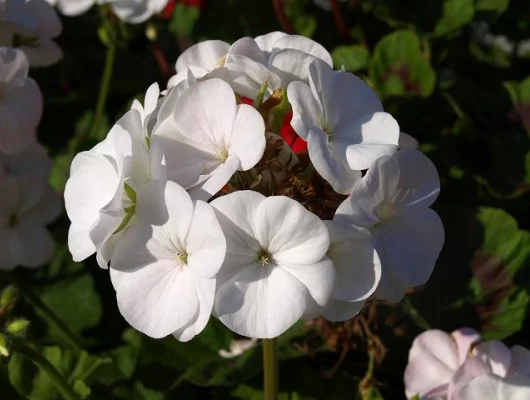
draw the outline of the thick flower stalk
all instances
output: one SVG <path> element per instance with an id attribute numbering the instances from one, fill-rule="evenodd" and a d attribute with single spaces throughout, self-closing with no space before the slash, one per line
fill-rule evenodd
<path id="1" fill-rule="evenodd" d="M 359 78 L 341 70 L 333 70 L 331 56 L 321 45 L 307 38 L 275 32 L 254 38 L 245 37 L 231 44 L 215 40 L 202 42 L 186 50 L 176 62 L 176 75 L 169 80 L 167 90 L 160 92 L 156 84 L 148 88 L 143 106 L 138 100 L 110 131 L 107 137 L 92 149 L 75 156 L 64 195 L 70 221 L 69 248 L 76 262 L 96 253 L 101 267 L 109 267 L 120 311 L 133 327 L 154 338 L 171 335 L 184 342 L 201 333 L 211 314 L 236 333 L 253 338 L 273 339 L 301 320 L 320 316 L 337 322 L 353 318 L 371 295 L 398 302 L 408 287 L 423 284 L 429 278 L 444 241 L 443 225 L 430 207 L 440 191 L 436 168 L 418 149 L 415 140 L 401 133 L 397 121 L 385 111 L 375 92 Z M 297 141 L 296 155 L 290 146 Z"/>

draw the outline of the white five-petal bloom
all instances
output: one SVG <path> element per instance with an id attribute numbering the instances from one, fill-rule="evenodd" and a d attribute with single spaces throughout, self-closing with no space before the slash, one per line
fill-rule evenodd
<path id="1" fill-rule="evenodd" d="M 45 178 L 26 176 L 22 177 L 2 176 L 0 180 L 0 224 L 0 269 L 12 269 L 17 266 L 34 267 L 42 266 L 52 258 L 54 249 L 54 241 L 46 226 L 58 217 L 61 212 L 61 202 L 59 196 L 48 184 Z"/>
<path id="2" fill-rule="evenodd" d="M 234 92 L 228 84 L 219 79 L 210 79 L 192 86 L 177 98 L 172 118 L 155 128 L 151 137 L 152 144 L 164 149 L 168 179 L 176 182 L 190 192 L 191 198 L 206 200 L 218 192 L 229 180 L 236 171 L 247 171 L 258 163 L 264 152 L 266 143 L 264 122 L 260 113 L 252 107 L 244 104 L 237 105 Z"/>
<path id="3" fill-rule="evenodd" d="M 380 260 L 372 244 L 372 236 L 367 229 L 350 225 L 325 220 L 330 236 L 330 245 L 327 255 L 333 262 L 335 266 L 335 288 L 332 298 L 322 311 L 322 316 L 331 321 L 346 321 L 355 316 L 361 309 L 366 299 L 374 293 L 380 280 L 381 272 Z"/>
<path id="4" fill-rule="evenodd" d="M 226 241 L 213 209 L 208 203 L 198 201 L 194 204 L 186 191 L 174 182 L 168 182 L 152 181 L 138 194 L 137 223 L 125 231 L 116 246 L 111 265 L 111 273 L 112 281 L 117 293 L 117 299 L 120 312 L 131 325 L 140 331 L 154 338 L 159 338 L 172 334 L 180 341 L 188 341 L 203 330 L 209 319 L 213 308 L 216 285 L 216 275 L 224 261 L 226 250 Z M 152 193 L 163 193 L 157 197 Z"/>
<path id="5" fill-rule="evenodd" d="M 40 121 L 43 107 L 43 100 L 41 92 L 34 80 L 28 77 L 28 61 L 24 53 L 19 50 L 0 46 L 0 153 L 13 154 L 24 150 L 35 142 L 36 128 Z"/>
<path id="6" fill-rule="evenodd" d="M 307 142 L 309 155 L 317 172 L 330 183 L 334 190 L 346 195 L 361 175 L 359 171 L 369 168 L 372 163 L 381 156 L 394 153 L 397 149 L 400 132 L 399 126 L 393 117 L 383 111 L 383 107 L 375 92 L 363 81 L 351 73 L 336 71 L 321 61 L 313 61 L 309 66 L 309 85 L 303 82 L 293 82 L 288 86 L 287 95 L 293 110 L 292 126 L 298 135 Z"/>
<path id="7" fill-rule="evenodd" d="M 440 189 L 439 177 L 434 164 L 417 149 L 403 149 L 391 156 L 384 156 L 375 161 L 363 178 L 355 184 L 349 197 L 337 209 L 334 220 L 367 228 L 372 232 L 376 249 L 381 260 L 382 274 L 375 296 L 393 302 L 399 301 L 403 296 L 407 288 L 424 284 L 431 274 L 444 242 L 444 231 L 442 223 L 436 212 L 429 208 L 438 196 Z"/>
<path id="8" fill-rule="evenodd" d="M 323 222 L 297 202 L 284 196 L 265 197 L 254 191 L 240 191 L 215 199 L 212 203 L 226 238 L 227 252 L 224 263 L 218 274 L 218 286 L 214 310 L 215 315 L 234 332 L 245 336 L 257 338 L 273 338 L 283 333 L 305 314 L 308 307 L 315 302 L 320 306 L 327 304 L 334 288 L 334 265 L 326 255 L 329 245 L 329 235 Z"/>
<path id="9" fill-rule="evenodd" d="M 36 67 L 43 67 L 51 65 L 59 61 L 62 57 L 62 51 L 52 39 L 56 37 L 61 33 L 62 27 L 61 21 L 53 7 L 44 0 L 0 0 L 0 46 L 6 46 L 19 48 L 27 55 L 30 65 Z"/>

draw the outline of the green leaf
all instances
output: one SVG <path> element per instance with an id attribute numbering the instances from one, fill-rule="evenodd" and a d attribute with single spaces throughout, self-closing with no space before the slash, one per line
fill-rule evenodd
<path id="1" fill-rule="evenodd" d="M 437 23 L 434 30 L 436 35 L 444 35 L 458 29 L 472 21 L 474 14 L 474 7 L 473 0 L 445 0 L 443 4 L 443 13 L 441 18 Z"/>
<path id="2" fill-rule="evenodd" d="M 169 30 L 174 33 L 182 35 L 191 36 L 193 30 L 198 19 L 200 15 L 200 10 L 196 7 L 191 7 L 181 3 L 179 3 L 174 6 L 171 22 L 169 24 Z"/>
<path id="3" fill-rule="evenodd" d="M 500 14 L 507 10 L 510 4 L 510 0 L 476 0 L 475 5 L 475 9 L 478 11 L 493 11 Z"/>
<path id="4" fill-rule="evenodd" d="M 335 69 L 341 69 L 343 66 L 347 71 L 354 72 L 367 68 L 370 55 L 366 47 L 359 45 L 353 45 L 349 46 L 339 46 L 334 49 L 331 53 L 332 58 Z"/>
<path id="5" fill-rule="evenodd" d="M 369 67 L 369 74 L 377 89 L 383 97 L 408 95 L 420 95 L 426 97 L 432 93 L 435 83 L 435 73 L 422 49 L 419 37 L 414 32 L 406 30 L 400 30 L 383 37 L 376 46 Z"/>
<path id="6" fill-rule="evenodd" d="M 527 283 L 530 276 L 529 264 L 530 258 L 530 233 L 519 229 L 516 220 L 503 210 L 483 207 L 478 210 L 477 217 L 484 229 L 484 240 L 480 250 L 476 252 L 472 265 L 474 277 L 469 285 L 474 293 L 476 307 L 482 322 L 483 335 L 487 339 L 502 339 L 520 330 L 523 324 L 527 307 L 530 303 L 530 295 L 528 291 Z"/>
<path id="7" fill-rule="evenodd" d="M 48 275 L 41 278 L 35 288 L 40 293 L 41 299 L 68 327 L 72 332 L 79 334 L 88 329 L 98 325 L 102 315 L 102 306 L 100 297 L 95 288 L 93 275 L 81 264 L 73 261 L 67 247 L 64 245 L 58 248 L 49 268 L 38 272 Z M 49 326 L 49 335 L 61 339 L 53 326 Z M 37 313 L 41 312 L 37 308 Z"/>

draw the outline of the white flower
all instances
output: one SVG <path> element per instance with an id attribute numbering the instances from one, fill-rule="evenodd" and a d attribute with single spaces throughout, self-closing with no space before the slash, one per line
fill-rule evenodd
<path id="1" fill-rule="evenodd" d="M 43 99 L 40 91 L 34 80 L 28 77 L 28 60 L 22 51 L 16 49 L 1 47 L 0 52 L 0 152 L 11 154 L 20 152 L 35 142 L 36 128 L 41 119 L 43 104 Z"/>
<path id="2" fill-rule="evenodd" d="M 52 258 L 54 249 L 54 242 L 46 226 L 59 216 L 61 212 L 61 203 L 59 197 L 43 178 L 2 176 L 0 180 L 0 225 L 0 269 L 12 269 L 19 265 L 27 267 L 38 267 L 48 262 Z"/>
<path id="3" fill-rule="evenodd" d="M 378 157 L 396 152 L 400 133 L 399 126 L 392 116 L 384 112 L 379 98 L 361 79 L 350 73 L 333 70 L 323 62 L 315 61 L 309 65 L 309 86 L 303 82 L 294 82 L 289 85 L 287 95 L 293 109 L 292 127 L 301 138 L 307 141 L 309 156 L 317 172 L 330 183 L 334 190 L 343 194 L 349 193 L 354 183 L 361 177 L 359 170 L 367 169 Z"/>
<path id="4" fill-rule="evenodd" d="M 525 376 L 512 376 L 506 379 L 502 379 L 496 376 L 486 374 L 476 377 L 467 384 L 459 393 L 455 400 L 526 400 L 530 399 L 530 378 Z"/>
<path id="5" fill-rule="evenodd" d="M 224 66 L 231 56 L 233 54 L 247 57 L 255 61 L 265 64 L 266 60 L 265 56 L 253 39 L 245 37 L 235 42 L 231 45 L 223 41 L 217 40 L 209 40 L 198 43 L 185 50 L 179 57 L 176 62 L 175 67 L 177 74 L 189 68 L 197 79 L 205 77 L 209 73 L 216 69 Z"/>
<path id="6" fill-rule="evenodd" d="M 194 204 L 185 190 L 173 182 L 162 183 L 154 180 L 138 194 L 137 223 L 125 231 L 116 246 L 111 264 L 111 273 L 112 281 L 117 293 L 117 299 L 120 312 L 133 327 L 154 338 L 160 338 L 172 334 L 180 341 L 188 341 L 203 330 L 209 320 L 214 302 L 216 282 L 215 277 L 224 260 L 226 249 L 226 242 L 212 207 L 205 202 L 199 201 Z"/>
<path id="7" fill-rule="evenodd" d="M 213 312 L 225 325 L 238 334 L 255 338 L 271 338 L 280 335 L 304 315 L 309 304 L 315 302 L 320 306 L 327 304 L 334 287 L 334 265 L 326 255 L 329 244 L 329 235 L 323 222 L 294 200 L 282 196 L 266 197 L 254 191 L 240 191 L 215 199 L 212 203 L 227 241 L 227 254 L 218 276 L 218 288 Z"/>
<path id="8" fill-rule="evenodd" d="M 444 242 L 444 230 L 440 218 L 430 207 L 439 193 L 439 178 L 435 167 L 429 159 L 416 149 L 403 149 L 391 156 L 383 156 L 372 165 L 365 176 L 353 187 L 350 197 L 341 204 L 336 212 L 334 220 L 368 228 L 372 232 L 376 249 L 381 261 L 382 273 L 379 285 L 375 293 L 376 297 L 391 301 L 399 301 L 408 287 L 424 284 L 431 274 Z"/>
<path id="9" fill-rule="evenodd" d="M 98 261 L 101 267 L 106 267 L 111 257 L 116 238 L 133 220 L 136 204 L 136 194 L 145 184 L 154 179 L 164 178 L 164 167 L 161 156 L 155 151 L 150 151 L 141 116 L 137 110 L 133 109 L 125 114 L 110 131 L 106 139 L 89 151 L 81 152 L 74 158 L 70 170 L 70 176 L 65 188 L 65 207 L 71 222 L 68 241 L 70 251 L 75 261 L 81 261 L 97 251 Z"/>
<path id="10" fill-rule="evenodd" d="M 61 21 L 53 7 L 44 0 L 0 0 L 0 46 L 6 46 L 19 48 L 27 55 L 30 65 L 37 67 L 43 67 L 51 65 L 59 61 L 62 57 L 62 51 L 52 39 L 56 37 L 61 33 L 62 27 Z"/>
<path id="11" fill-rule="evenodd" d="M 161 12 L 167 4 L 168 0 L 111 0 L 110 3 L 115 14 L 122 20 L 132 24 L 136 24 L 144 22 L 152 16 Z"/>
<path id="12" fill-rule="evenodd" d="M 333 62 L 330 54 L 322 45 L 306 37 L 297 35 L 289 35 L 283 36 L 274 31 L 272 34 L 262 36 L 259 41 L 256 37 L 256 41 L 261 44 L 266 52 L 272 51 L 269 58 L 268 63 L 272 70 L 279 74 L 282 80 L 282 86 L 285 87 L 291 82 L 300 80 L 307 81 L 308 77 L 308 66 L 315 60 L 322 62 L 330 67 L 333 67 Z"/>
<path id="13" fill-rule="evenodd" d="M 102 4 L 106 1 L 102 0 L 45 0 L 51 5 L 57 7 L 60 13 L 66 16 L 78 16 L 88 11 L 95 4 Z"/>
<path id="14" fill-rule="evenodd" d="M 322 316 L 331 321 L 346 321 L 356 315 L 361 309 L 366 299 L 373 294 L 377 287 L 381 274 L 381 267 L 378 255 L 374 249 L 370 232 L 366 229 L 350 225 L 341 224 L 329 221 L 325 221 L 330 235 L 330 245 L 327 254 L 335 266 L 335 287 L 332 298 L 323 310 Z"/>
<path id="15" fill-rule="evenodd" d="M 15 176 L 22 176 L 26 175 L 46 178 L 51 171 L 52 165 L 52 161 L 48 156 L 47 148 L 36 142 L 34 142 L 22 152 L 10 155 L 6 154 L 0 152 L 0 177 L 4 174 Z"/>
<path id="16" fill-rule="evenodd" d="M 257 110 L 247 105 L 237 105 L 234 93 L 228 84 L 219 79 L 209 79 L 189 88 L 177 99 L 171 123 L 164 123 L 155 129 L 151 137 L 151 142 L 164 149 L 166 158 L 168 179 L 176 182 L 190 192 L 191 198 L 207 200 L 221 189 L 229 180 L 236 171 L 246 171 L 255 166 L 261 158 L 265 149 L 265 127 L 263 119 Z"/>

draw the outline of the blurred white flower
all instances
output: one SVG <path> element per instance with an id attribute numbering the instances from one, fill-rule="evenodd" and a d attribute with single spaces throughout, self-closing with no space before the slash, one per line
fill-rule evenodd
<path id="1" fill-rule="evenodd" d="M 0 47 L 0 151 L 8 155 L 23 151 L 34 143 L 36 139 L 36 128 L 42 116 L 43 100 L 40 90 L 34 80 L 28 77 L 28 60 L 21 50 L 4 47 Z"/>
<path id="2" fill-rule="evenodd" d="M 359 171 L 369 168 L 372 163 L 381 156 L 394 153 L 397 149 L 400 132 L 398 124 L 392 116 L 384 112 L 380 100 L 364 81 L 350 73 L 334 70 L 323 62 L 316 61 L 309 64 L 309 85 L 303 82 L 294 82 L 289 85 L 287 92 L 288 98 L 293 110 L 292 126 L 298 135 L 307 142 L 309 155 L 317 172 L 330 183 L 334 190 L 346 195 L 361 176 Z"/>
<path id="3" fill-rule="evenodd" d="M 209 320 L 214 302 L 216 284 L 215 277 L 224 260 L 226 249 L 226 242 L 212 207 L 207 203 L 200 201 L 193 203 L 187 192 L 180 186 L 172 182 L 168 182 L 152 181 L 138 194 L 137 221 L 135 225 L 125 231 L 116 245 L 111 265 L 111 273 L 112 281 L 117 293 L 117 299 L 120 312 L 133 327 L 152 337 L 159 338 L 172 334 L 180 341 L 188 341 L 203 330 Z"/>
<path id="4" fill-rule="evenodd" d="M 431 274 L 444 242 L 444 231 L 442 223 L 436 212 L 429 208 L 438 196 L 440 189 L 439 177 L 435 167 L 431 161 L 416 149 L 403 149 L 391 156 L 384 156 L 376 160 L 362 179 L 355 184 L 349 197 L 337 209 L 334 220 L 367 228 L 373 233 L 374 245 L 381 260 L 382 274 L 375 296 L 393 302 L 399 301 L 403 296 L 407 288 L 424 284 Z"/>
<path id="5" fill-rule="evenodd" d="M 154 15 L 160 13 L 168 3 L 168 0 L 110 0 L 109 2 L 115 14 L 123 21 L 133 24 L 141 23 L 146 21 Z"/>
<path id="6" fill-rule="evenodd" d="M 62 51 L 52 39 L 56 37 L 61 33 L 62 27 L 61 21 L 53 7 L 44 0 L 0 0 L 0 46 L 5 46 L 18 48 L 25 53 L 31 66 L 38 67 L 44 67 L 57 63 L 62 57 Z"/>
<path id="7" fill-rule="evenodd" d="M 530 378 L 523 376 L 512 376 L 507 379 L 502 379 L 496 376 L 490 375 L 480 375 L 474 379 L 460 391 L 456 400 L 526 400 L 530 399 Z"/>
<path id="8" fill-rule="evenodd" d="M 156 128 L 151 137 L 151 142 L 164 149 L 168 179 L 176 182 L 189 191 L 192 198 L 207 200 L 220 190 L 229 180 L 236 171 L 246 171 L 255 166 L 261 158 L 265 149 L 265 127 L 263 119 L 257 110 L 245 104 L 237 105 L 234 93 L 228 84 L 219 79 L 210 79 L 189 88 L 177 99 L 171 121 Z"/>
<path id="9" fill-rule="evenodd" d="M 229 350 L 221 349 L 218 353 L 222 358 L 226 358 L 228 359 L 237 357 L 241 355 L 245 352 L 256 346 L 257 342 L 256 337 L 251 339 L 238 339 L 231 342 Z"/>
<path id="10" fill-rule="evenodd" d="M 417 394 L 423 399 L 435 399 L 446 396 L 449 384 L 457 369 L 467 360 L 469 352 L 472 346 L 481 340 L 480 334 L 471 328 L 461 328 L 449 334 L 443 331 L 434 329 L 426 331 L 416 337 L 409 352 L 408 363 L 405 371 L 404 380 L 407 398 L 411 398 Z"/>
<path id="11" fill-rule="evenodd" d="M 60 13 L 66 16 L 78 16 L 85 13 L 92 7 L 96 4 L 102 4 L 107 2 L 103 0 L 97 1 L 99 0 L 46 0 L 51 6 L 56 6 Z"/>
<path id="12" fill-rule="evenodd" d="M 6 154 L 0 152 L 0 178 L 3 174 L 14 176 L 23 176 L 27 175 L 32 176 L 47 177 L 51 171 L 52 165 L 52 160 L 48 156 L 48 150 L 36 141 L 21 152 L 10 155 Z"/>
<path id="13" fill-rule="evenodd" d="M 254 191 L 240 191 L 215 199 L 212 203 L 227 241 L 227 254 L 218 276 L 218 286 L 214 309 L 214 313 L 225 325 L 238 334 L 254 338 L 273 338 L 283 333 L 304 315 L 309 304 L 315 302 L 320 306 L 327 304 L 334 288 L 334 265 L 326 255 L 329 244 L 329 236 L 324 223 L 294 200 L 282 196 L 266 197 Z"/>
<path id="14" fill-rule="evenodd" d="M 520 346 L 515 346 L 510 349 L 500 342 L 495 340 L 481 342 L 481 336 L 471 328 L 461 328 L 449 334 L 439 330 L 429 330 L 419 335 L 414 341 L 409 354 L 409 359 L 404 378 L 407 398 L 411 398 L 418 394 L 421 400 L 435 400 L 444 399 L 448 400 L 503 399 L 527 399 L 523 395 L 527 395 L 530 389 L 530 351 Z M 482 384 L 488 388 L 488 392 L 483 392 Z"/>
<path id="15" fill-rule="evenodd" d="M 377 287 L 381 274 L 381 267 L 378 255 L 374 249 L 370 232 L 366 229 L 350 225 L 336 223 L 331 221 L 325 221 L 330 235 L 330 245 L 327 254 L 335 266 L 335 286 L 332 298 L 323 310 L 322 316 L 331 321 L 345 321 L 355 316 L 361 309 L 366 299 L 373 294 Z M 306 317 L 311 317 L 306 312 Z"/>
<path id="16" fill-rule="evenodd" d="M 0 269 L 12 269 L 19 265 L 26 267 L 36 267 L 44 265 L 51 260 L 54 250 L 54 241 L 46 226 L 60 215 L 62 208 L 59 196 L 48 184 L 46 179 L 41 177 L 23 177 L 1 176 L 0 181 L 0 227 Z"/>

